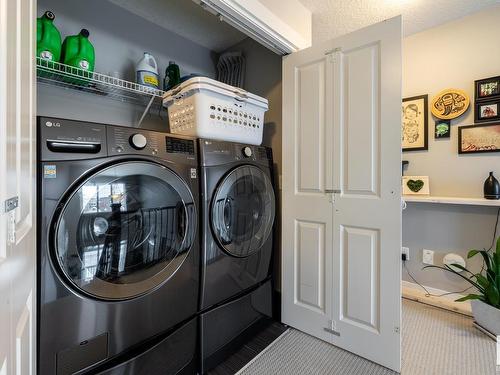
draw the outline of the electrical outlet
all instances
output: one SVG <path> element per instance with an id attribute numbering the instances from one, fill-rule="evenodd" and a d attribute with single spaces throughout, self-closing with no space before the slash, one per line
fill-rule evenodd
<path id="1" fill-rule="evenodd" d="M 434 265 L 434 252 L 433 250 L 423 249 L 422 260 L 423 263 L 425 264 Z"/>
<path id="2" fill-rule="evenodd" d="M 409 248 L 407 247 L 403 247 L 401 248 L 402 254 L 404 254 L 406 257 L 406 261 L 410 260 L 410 255 Z"/>

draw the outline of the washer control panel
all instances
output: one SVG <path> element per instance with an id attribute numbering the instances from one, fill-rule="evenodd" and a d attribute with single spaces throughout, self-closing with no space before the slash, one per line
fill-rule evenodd
<path id="1" fill-rule="evenodd" d="M 250 148 L 252 147 L 247 146 L 243 147 L 242 152 L 242 153 L 245 158 L 249 158 L 252 157 L 253 153 L 252 149 Z"/>
<path id="2" fill-rule="evenodd" d="M 170 136 L 166 136 L 166 149 L 167 153 L 177 153 L 189 155 L 195 155 L 195 145 L 193 140 L 182 139 L 175 137 Z"/>
<path id="3" fill-rule="evenodd" d="M 136 134 L 131 135 L 129 139 L 129 142 L 131 146 L 137 150 L 141 150 L 145 148 L 147 144 L 147 139 L 144 135 L 139 133 L 134 133 Z"/>
<path id="4" fill-rule="evenodd" d="M 95 158 L 106 156 L 107 152 L 106 147 L 106 126 L 102 124 L 89 123 L 73 120 L 44 117 L 38 117 L 38 132 L 40 152 L 40 157 L 42 161 L 62 160 L 73 160 Z"/>
<path id="5" fill-rule="evenodd" d="M 109 155 L 116 154 L 127 154 L 152 155 L 150 156 L 158 155 L 160 150 L 160 146 L 162 143 L 162 138 L 161 133 L 152 132 L 145 130 L 141 130 L 133 128 L 110 126 L 107 128 L 108 134 L 108 151 Z"/>
<path id="6" fill-rule="evenodd" d="M 153 156 L 174 162 L 188 161 L 195 164 L 197 159 L 197 150 L 194 138 L 155 131 L 119 126 L 45 117 L 38 117 L 38 133 L 41 152 L 41 160 L 73 160 L 95 158 L 117 155 L 136 155 Z"/>
<path id="7" fill-rule="evenodd" d="M 195 141 L 186 137 L 173 136 L 167 133 L 163 133 L 154 131 L 132 128 L 113 126 L 108 126 L 108 151 L 109 155 L 116 154 L 125 154 L 146 155 L 155 156 L 167 159 L 173 155 L 178 155 L 183 158 L 190 159 L 194 159 L 196 155 L 195 148 Z"/>

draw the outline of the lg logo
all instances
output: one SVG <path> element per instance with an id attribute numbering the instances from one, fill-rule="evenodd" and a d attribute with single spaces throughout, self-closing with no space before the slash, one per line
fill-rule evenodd
<path id="1" fill-rule="evenodd" d="M 59 127 L 62 125 L 58 122 L 56 122 L 54 123 L 50 121 L 48 121 L 44 124 L 48 127 Z"/>

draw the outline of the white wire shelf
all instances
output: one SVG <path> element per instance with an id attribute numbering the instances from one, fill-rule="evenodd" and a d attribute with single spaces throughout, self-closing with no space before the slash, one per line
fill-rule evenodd
<path id="1" fill-rule="evenodd" d="M 165 92 L 161 90 L 149 87 L 132 82 L 99 73 L 95 72 L 90 72 L 74 67 L 60 63 L 46 60 L 37 57 L 36 60 L 38 82 L 86 92 L 107 97 L 113 99 L 146 106 L 158 108 L 162 106 L 162 98 Z"/>

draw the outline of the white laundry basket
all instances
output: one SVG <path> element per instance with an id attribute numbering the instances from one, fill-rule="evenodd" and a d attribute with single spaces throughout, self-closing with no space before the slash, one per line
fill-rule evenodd
<path id="1" fill-rule="evenodd" d="M 268 108 L 268 103 L 266 99 L 237 88 L 206 77 L 196 77 L 185 81 L 175 88 L 167 92 L 163 99 L 163 104 L 168 110 L 171 133 L 213 139 L 260 145 L 262 142 L 264 115 Z"/>

